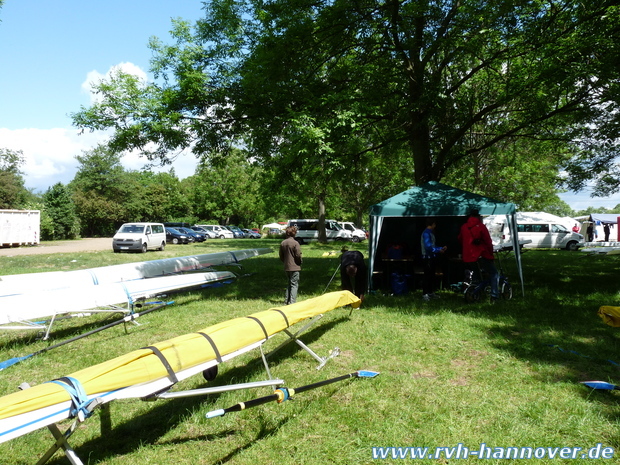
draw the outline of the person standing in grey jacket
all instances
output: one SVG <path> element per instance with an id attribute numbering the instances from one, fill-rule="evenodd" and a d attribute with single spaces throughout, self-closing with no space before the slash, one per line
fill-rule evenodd
<path id="1" fill-rule="evenodd" d="M 286 239 L 280 244 L 279 256 L 284 265 L 284 270 L 288 278 L 288 283 L 285 298 L 285 305 L 295 303 L 297 298 L 302 260 L 302 255 L 301 248 L 295 237 L 298 229 L 294 226 L 290 226 L 286 228 Z"/>

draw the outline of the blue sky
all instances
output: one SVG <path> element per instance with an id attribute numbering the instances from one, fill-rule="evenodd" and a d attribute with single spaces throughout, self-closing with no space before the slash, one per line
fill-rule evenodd
<path id="1" fill-rule="evenodd" d="M 22 150 L 27 163 L 23 168 L 27 186 L 41 193 L 57 182 L 68 183 L 74 176 L 77 164 L 74 156 L 94 147 L 105 135 L 88 133 L 80 136 L 71 123 L 70 114 L 91 103 L 90 94 L 86 89 L 89 81 L 106 75 L 114 66 L 121 66 L 126 70 L 148 77 L 149 63 L 151 53 L 147 46 L 150 36 L 156 36 L 165 42 L 170 42 L 171 18 L 182 18 L 193 22 L 202 16 L 202 2 L 198 0 L 108 0 L 104 1 L 82 0 L 6 0 L 0 11 L 0 125 L 0 148 Z M 564 194 L 560 197 L 577 211 L 593 205 L 611 208 L 620 203 L 620 194 L 607 198 L 590 198 L 588 191 L 577 194 Z M 180 178 L 193 174 L 195 163 L 192 155 L 180 157 L 173 167 Z M 129 156 L 124 159 L 124 165 L 131 169 L 140 169 L 145 161 L 136 156 Z"/>
<path id="2" fill-rule="evenodd" d="M 80 106 L 89 106 L 91 101 L 87 86 L 94 78 L 105 76 L 115 65 L 147 77 L 151 52 L 147 46 L 150 36 L 156 36 L 165 42 L 170 42 L 171 18 L 182 18 L 193 22 L 202 16 L 202 2 L 198 0 L 108 0 L 104 1 L 82 0 L 6 0 L 0 11 L 0 123 L 0 148 L 22 150 L 27 163 L 21 168 L 25 175 L 26 186 L 41 193 L 57 182 L 67 183 L 73 178 L 77 164 L 75 156 L 94 147 L 105 135 L 99 134 L 78 135 L 77 129 L 72 126 L 69 114 L 79 111 Z M 191 156 L 183 157 L 175 165 L 175 171 L 181 178 L 193 174 L 195 163 Z M 145 161 L 129 155 L 123 162 L 128 168 L 139 169 Z"/>

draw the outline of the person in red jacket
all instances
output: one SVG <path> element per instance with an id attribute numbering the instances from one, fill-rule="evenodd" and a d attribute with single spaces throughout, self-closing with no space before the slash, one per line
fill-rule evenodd
<path id="1" fill-rule="evenodd" d="M 470 214 L 465 224 L 462 224 L 458 238 L 462 246 L 462 255 L 466 273 L 469 271 L 469 278 L 472 274 L 477 272 L 476 262 L 481 269 L 488 273 L 491 283 L 491 302 L 494 302 L 499 296 L 498 288 L 499 286 L 499 275 L 494 263 L 493 243 L 487 228 L 483 223 L 478 210 L 473 210 Z"/>

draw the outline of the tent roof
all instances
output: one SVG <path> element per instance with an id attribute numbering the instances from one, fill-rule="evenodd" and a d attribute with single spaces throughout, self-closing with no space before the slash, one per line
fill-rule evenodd
<path id="1" fill-rule="evenodd" d="M 514 204 L 499 201 L 452 187 L 435 181 L 431 181 L 423 185 L 415 187 L 394 196 L 370 207 L 370 216 L 398 217 L 405 216 L 467 216 L 472 209 L 478 209 L 481 215 L 504 214 L 514 214 L 516 209 Z"/>
<path id="2" fill-rule="evenodd" d="M 591 214 L 590 217 L 591 221 L 610 224 L 615 224 L 619 221 L 617 220 L 620 215 L 620 213 L 614 213 L 610 214 Z"/>

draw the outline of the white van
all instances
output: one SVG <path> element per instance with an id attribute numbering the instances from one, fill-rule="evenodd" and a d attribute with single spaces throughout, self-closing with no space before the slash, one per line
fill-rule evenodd
<path id="1" fill-rule="evenodd" d="M 287 226 L 296 226 L 298 230 L 296 237 L 296 240 L 301 244 L 310 241 L 318 240 L 319 236 L 318 229 L 318 219 L 296 219 L 294 220 L 289 220 Z M 334 220 L 325 220 L 325 225 L 327 240 L 330 241 L 352 241 L 351 231 L 347 231 Z"/>
<path id="2" fill-rule="evenodd" d="M 532 241 L 523 245 L 524 248 L 564 248 L 568 250 L 578 250 L 580 242 L 584 240 L 583 235 L 574 232 L 568 227 L 564 218 L 542 212 L 525 212 L 516 214 L 518 237 L 519 241 Z M 511 242 L 510 232 L 505 215 L 492 215 L 483 219 L 495 244 Z"/>
<path id="3" fill-rule="evenodd" d="M 198 224 L 195 226 L 203 228 L 209 232 L 214 238 L 225 239 L 233 239 L 234 237 L 233 232 L 219 225 L 208 225 Z"/>
<path id="4" fill-rule="evenodd" d="M 351 238 L 352 242 L 360 242 L 366 238 L 366 233 L 362 230 L 356 227 L 353 222 L 339 222 L 337 223 L 347 231 L 351 232 L 352 237 Z"/>
<path id="5" fill-rule="evenodd" d="M 159 223 L 125 223 L 119 229 L 113 238 L 112 244 L 114 252 L 118 253 L 124 250 L 129 251 L 139 251 L 144 253 L 148 250 L 164 250 L 166 243 L 166 232 L 163 224 Z"/>

